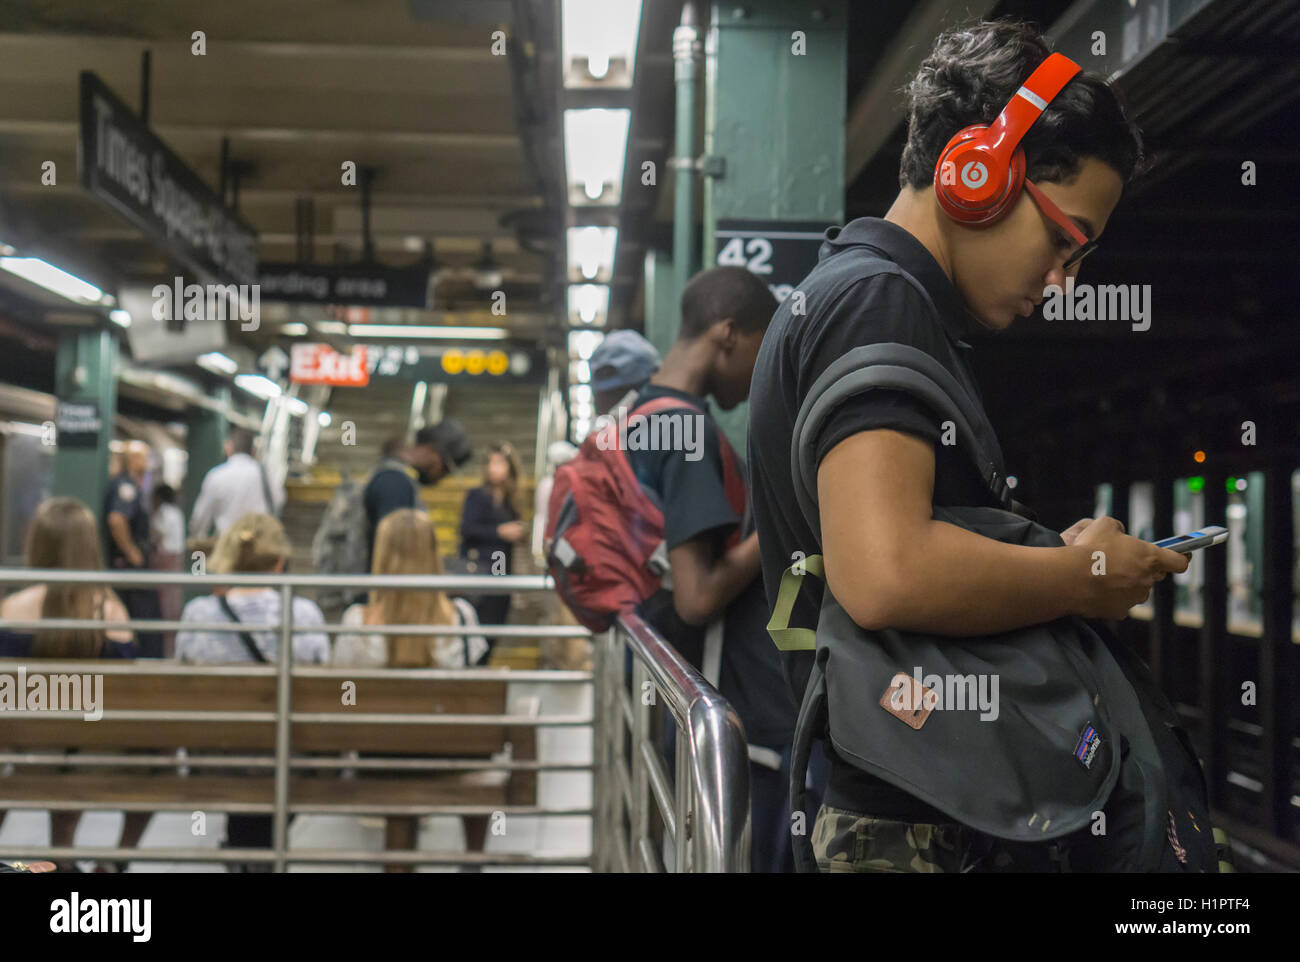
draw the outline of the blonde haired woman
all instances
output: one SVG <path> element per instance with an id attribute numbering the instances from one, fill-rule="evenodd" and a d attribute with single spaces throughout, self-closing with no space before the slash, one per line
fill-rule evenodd
<path id="1" fill-rule="evenodd" d="M 246 513 L 219 537 L 207 567 L 209 574 L 283 574 L 291 549 L 281 523 L 266 513 Z M 227 630 L 181 630 L 176 635 L 176 656 L 180 661 L 196 663 L 278 662 L 279 629 L 247 630 L 233 627 Z M 277 622 L 282 614 L 279 590 L 269 587 L 230 587 L 221 594 L 195 597 L 186 604 L 180 620 L 199 623 L 232 622 L 254 625 Z M 268 848 L 272 843 L 272 817 L 264 815 L 227 814 L 225 848 Z M 323 632 L 294 632 L 291 651 L 295 662 L 327 663 L 330 642 Z M 325 620 L 318 606 L 308 598 L 293 597 L 292 618 L 294 628 L 322 626 Z M 264 870 L 266 865 L 258 863 L 255 870 Z"/>
<path id="2" fill-rule="evenodd" d="M 479 664 L 489 649 L 484 637 L 476 635 L 456 636 L 348 634 L 338 636 L 333 661 L 336 665 L 375 667 L 429 667 L 458 668 Z M 368 604 L 354 604 L 343 613 L 341 625 L 361 628 L 367 625 L 439 625 L 473 627 L 479 624 L 473 607 L 461 598 L 449 598 L 439 589 L 373 589 Z M 438 575 L 443 573 L 435 529 L 426 512 L 403 508 L 383 518 L 376 532 L 372 569 L 374 575 Z"/>
<path id="3" fill-rule="evenodd" d="M 206 570 L 213 574 L 276 574 L 284 572 L 291 549 L 281 523 L 267 514 L 251 513 L 243 516 L 218 539 Z M 196 663 L 277 662 L 279 629 L 244 631 L 235 629 L 214 631 L 182 630 L 176 636 L 176 656 L 180 661 Z M 251 624 L 266 624 L 280 619 L 280 592 L 273 587 L 231 587 L 222 594 L 197 597 L 185 604 L 181 621 L 207 623 L 230 621 Z M 295 662 L 326 663 L 329 657 L 329 640 L 323 632 L 294 632 L 292 650 Z M 326 622 L 318 606 L 308 598 L 293 597 L 292 619 L 295 628 L 322 626 Z"/>

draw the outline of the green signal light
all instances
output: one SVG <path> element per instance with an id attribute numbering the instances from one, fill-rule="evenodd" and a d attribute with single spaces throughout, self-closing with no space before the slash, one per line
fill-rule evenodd
<path id="1" fill-rule="evenodd" d="M 1205 481 L 1203 476 L 1195 476 L 1188 479 L 1188 488 L 1190 492 L 1197 493 L 1203 490 Z"/>
<path id="2" fill-rule="evenodd" d="M 1230 476 L 1226 479 L 1225 486 L 1227 493 L 1234 493 L 1238 490 L 1236 486 L 1238 480 L 1234 477 Z"/>

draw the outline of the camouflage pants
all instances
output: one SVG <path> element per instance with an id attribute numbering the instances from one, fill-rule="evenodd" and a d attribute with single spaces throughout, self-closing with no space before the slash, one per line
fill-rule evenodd
<path id="1" fill-rule="evenodd" d="M 924 824 L 876 818 L 822 805 L 813 830 L 812 843 L 819 870 L 823 872 L 910 872 L 933 873 L 987 872 L 1047 872 L 1056 870 L 1047 846 L 1004 843 L 959 824 Z"/>

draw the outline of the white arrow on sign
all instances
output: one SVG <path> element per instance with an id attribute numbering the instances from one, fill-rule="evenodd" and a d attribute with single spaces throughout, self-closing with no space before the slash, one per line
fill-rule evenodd
<path id="1" fill-rule="evenodd" d="M 279 380 L 284 370 L 289 366 L 290 358 L 280 347 L 274 346 L 266 351 L 259 359 L 259 364 L 267 373 L 272 380 Z"/>

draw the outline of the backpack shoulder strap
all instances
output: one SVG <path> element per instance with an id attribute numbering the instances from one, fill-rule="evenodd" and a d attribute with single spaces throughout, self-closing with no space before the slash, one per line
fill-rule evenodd
<path id="1" fill-rule="evenodd" d="M 269 661 L 257 646 L 250 632 L 241 630 L 238 634 L 253 660 L 260 663 L 269 663 Z M 216 596 L 221 607 L 229 619 L 236 624 L 241 623 L 225 595 Z"/>
<path id="2" fill-rule="evenodd" d="M 881 343 L 854 348 L 829 366 L 814 383 L 800 409 L 793 432 L 791 452 L 791 470 L 797 499 L 804 515 L 816 531 L 820 526 L 816 498 L 816 462 L 812 443 L 832 411 L 846 399 L 873 389 L 900 390 L 912 395 L 956 425 L 959 444 L 968 455 L 995 499 L 1008 510 L 1023 510 L 1010 495 L 999 456 L 989 453 L 998 450 L 986 420 L 978 416 L 972 421 L 966 414 L 981 410 L 947 369 L 931 356 L 912 346 L 896 343 Z"/>
<path id="3" fill-rule="evenodd" d="M 703 413 L 697 405 L 683 399 L 667 396 L 661 396 L 633 406 L 628 412 L 628 417 L 635 415 L 645 415 L 657 413 L 666 410 L 683 408 L 699 413 Z"/>
<path id="4" fill-rule="evenodd" d="M 715 433 L 718 439 L 723 475 L 723 485 L 729 502 L 738 515 L 743 517 L 746 511 L 747 493 L 745 483 L 738 456 L 721 428 L 715 425 Z M 684 409 L 692 411 L 702 416 L 709 416 L 699 406 L 683 399 L 671 397 L 658 397 L 632 408 L 627 416 L 640 415 L 652 415 L 665 410 Z"/>

